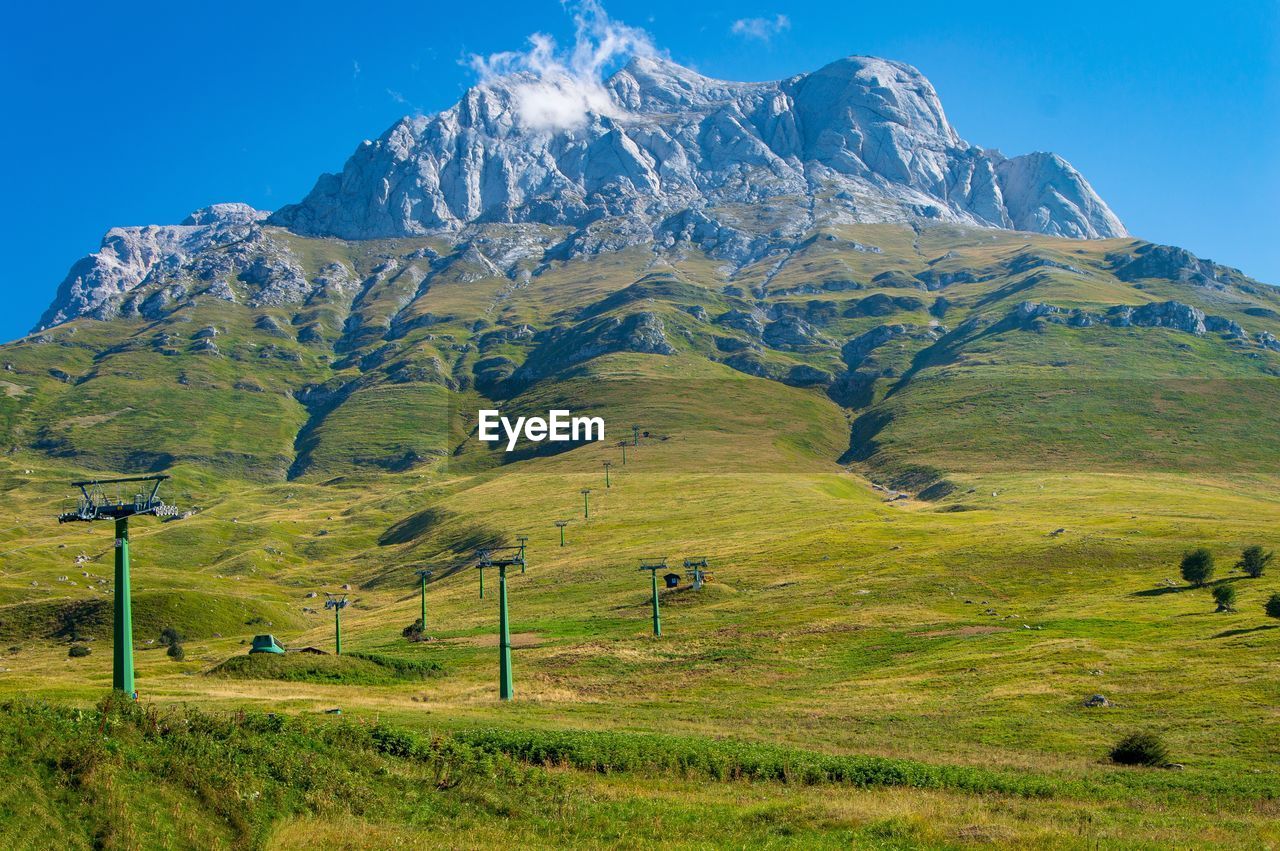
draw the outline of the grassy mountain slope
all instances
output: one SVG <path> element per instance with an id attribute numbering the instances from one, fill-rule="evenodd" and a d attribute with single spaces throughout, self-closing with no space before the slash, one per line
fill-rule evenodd
<path id="1" fill-rule="evenodd" d="M 1274 545 L 1279 511 L 1275 395 L 1280 358 L 1257 335 L 1280 332 L 1280 298 L 1228 269 L 1207 283 L 1188 279 L 1134 240 L 1078 243 L 1003 232 L 863 226 L 837 229 L 730 279 L 721 263 L 696 254 L 666 266 L 639 247 L 550 267 L 526 279 L 488 276 L 470 249 L 432 244 L 438 259 L 373 271 L 428 245 L 422 240 L 354 244 L 281 235 L 313 272 L 343 262 L 365 283 L 345 301 L 258 308 L 201 297 L 159 319 L 81 320 L 4 347 L 3 429 L 11 451 L 0 464 L 0 633 L 11 650 L 0 662 L 0 690 L 86 705 L 109 686 L 110 531 L 55 523 L 69 480 L 89 470 L 172 469 L 171 498 L 198 512 L 183 521 L 134 523 L 139 688 L 149 701 L 308 713 L 330 708 L 411 728 L 592 729 L 773 742 L 823 754 L 866 753 L 943 765 L 982 765 L 1077 787 L 1017 806 L 1025 820 L 998 819 L 1008 843 L 1066 845 L 1080 811 L 1097 811 L 1095 827 L 1078 836 L 1229 845 L 1260 834 L 1254 818 L 1226 816 L 1242 802 L 1259 818 L 1275 816 L 1279 633 L 1260 614 L 1276 578 L 1248 579 L 1229 568 L 1245 544 Z M 290 644 L 332 645 L 332 621 L 310 594 L 352 584 L 343 648 L 441 664 L 444 675 L 411 685 L 326 684 L 207 676 L 256 632 L 273 631 Z M 606 416 L 610 441 L 554 452 L 529 446 L 509 455 L 473 440 L 475 410 L 497 404 L 508 414 L 560 406 Z M 517 702 L 495 701 L 494 598 L 478 600 L 474 548 L 528 533 L 530 571 L 511 579 Z M 1019 314 L 1028 300 L 1096 314 L 1173 300 L 1237 324 L 1244 333 L 1073 321 L 1070 314 Z M 648 583 L 636 560 L 706 554 L 716 577 L 705 589 L 664 594 L 664 638 L 648 636 Z M 1185 772 L 1132 772 L 1101 764 L 1108 745 L 1133 728 L 1161 729 Z M 973 814 L 946 791 L 885 846 L 960 842 Z M 1215 550 L 1220 581 L 1239 589 L 1238 612 L 1216 614 L 1208 592 L 1174 582 L 1181 553 L 1203 543 Z M 431 566 L 427 642 L 408 643 L 399 634 L 419 613 L 415 568 Z M 636 802 L 643 784 L 570 775 L 591 796 Z M 165 625 L 188 634 L 186 661 L 172 662 L 151 641 Z M 68 628 L 92 636 L 90 657 L 67 658 Z M 617 446 L 634 422 L 650 433 L 622 462 Z M 853 828 L 867 828 L 866 798 L 848 796 Z M 591 519 L 583 520 L 581 488 L 591 488 Z M 571 520 L 561 549 L 554 519 Z M 1114 706 L 1083 706 L 1097 692 Z M 1212 792 L 1232 777 L 1248 786 Z"/>

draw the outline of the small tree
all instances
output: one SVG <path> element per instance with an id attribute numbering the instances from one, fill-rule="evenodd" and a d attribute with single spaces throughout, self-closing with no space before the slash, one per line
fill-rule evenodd
<path id="1" fill-rule="evenodd" d="M 73 644 L 69 649 L 69 656 L 73 658 L 79 658 L 87 656 L 92 652 L 89 646 L 82 644 Z"/>
<path id="2" fill-rule="evenodd" d="M 417 618 L 413 623 L 402 630 L 402 635 L 412 641 L 417 641 L 421 639 L 424 630 L 423 623 L 421 618 Z"/>
<path id="3" fill-rule="evenodd" d="M 1273 593 L 1265 605 L 1265 612 L 1269 617 L 1280 619 L 1280 593 Z"/>
<path id="4" fill-rule="evenodd" d="M 181 643 L 184 637 L 176 628 L 170 626 L 162 629 L 159 640 L 162 645 L 171 646 Z"/>
<path id="5" fill-rule="evenodd" d="M 1212 594 L 1214 600 L 1217 604 L 1217 612 L 1231 612 L 1235 611 L 1235 605 L 1237 598 L 1237 593 L 1235 588 L 1230 585 L 1218 585 L 1213 589 Z"/>
<path id="6" fill-rule="evenodd" d="M 1169 754 L 1166 746 L 1157 734 L 1150 732 L 1136 732 L 1125 736 L 1111 749 L 1110 756 L 1113 762 L 1124 765 L 1166 766 L 1169 762 Z"/>
<path id="7" fill-rule="evenodd" d="M 1181 573 L 1184 580 L 1198 587 L 1204 586 L 1212 577 L 1214 573 L 1214 560 L 1211 552 L 1204 548 L 1198 548 L 1185 554 L 1181 563 Z"/>
<path id="8" fill-rule="evenodd" d="M 1267 565 L 1274 558 L 1274 552 L 1264 551 L 1262 547 L 1257 545 L 1253 545 L 1243 549 L 1241 559 L 1236 566 L 1249 576 L 1253 578 L 1261 577 L 1264 573 Z"/>
<path id="9" fill-rule="evenodd" d="M 185 657 L 185 652 L 183 646 L 179 643 L 170 643 L 166 654 L 173 660 L 179 662 L 183 661 Z"/>

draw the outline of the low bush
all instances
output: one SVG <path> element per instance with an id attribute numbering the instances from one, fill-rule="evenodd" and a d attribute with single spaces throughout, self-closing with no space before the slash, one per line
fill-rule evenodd
<path id="1" fill-rule="evenodd" d="M 169 645 L 167 652 L 168 657 L 179 663 L 185 659 L 185 651 L 182 645 L 179 643 L 174 642 Z"/>
<path id="2" fill-rule="evenodd" d="M 1169 764 L 1169 755 L 1167 747 L 1157 734 L 1146 731 L 1131 733 L 1122 738 L 1110 751 L 1110 757 L 1113 762 L 1123 765 L 1140 765 L 1161 767 Z"/>
<path id="3" fill-rule="evenodd" d="M 1265 613 L 1270 617 L 1280 619 L 1280 593 L 1273 593 L 1264 606 Z"/>
<path id="4" fill-rule="evenodd" d="M 90 655 L 92 651 L 89 646 L 82 644 L 74 644 L 69 648 L 68 655 L 73 658 L 81 658 Z"/>

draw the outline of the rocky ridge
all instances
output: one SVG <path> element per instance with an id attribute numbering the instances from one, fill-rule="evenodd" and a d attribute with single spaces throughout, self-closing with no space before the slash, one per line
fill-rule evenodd
<path id="1" fill-rule="evenodd" d="M 484 222 L 533 222 L 583 228 L 604 218 L 628 217 L 635 241 L 683 237 L 728 254 L 723 244 L 737 242 L 735 217 L 716 215 L 715 208 L 775 200 L 808 222 L 944 221 L 1081 238 L 1124 236 L 1124 226 L 1075 169 L 1058 155 L 1040 152 L 1012 158 L 969 144 L 949 125 L 935 89 L 918 70 L 902 63 L 857 55 L 782 81 L 753 83 L 714 80 L 660 58 L 636 57 L 604 83 L 614 109 L 586 115 L 581 126 L 554 130 L 529 125 L 521 118 L 525 92 L 541 82 L 523 73 L 474 86 L 455 106 L 434 116 L 404 118 L 376 140 L 361 144 L 341 173 L 323 175 L 307 198 L 274 214 L 271 221 L 301 233 L 357 239 L 418 235 Z"/>

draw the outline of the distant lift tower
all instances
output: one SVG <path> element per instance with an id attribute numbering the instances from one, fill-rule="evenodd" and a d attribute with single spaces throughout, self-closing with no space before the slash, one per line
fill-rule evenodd
<path id="1" fill-rule="evenodd" d="M 421 610 L 420 621 L 422 632 L 422 636 L 426 636 L 427 625 L 426 614 L 426 588 L 429 580 L 433 574 L 433 570 L 429 569 L 420 569 L 414 572 L 420 577 L 420 596 Z"/>
<path id="2" fill-rule="evenodd" d="M 335 618 L 335 655 L 341 655 L 341 637 L 340 614 L 341 610 L 347 606 L 349 602 L 345 594 L 339 596 L 326 591 L 326 596 L 325 609 L 333 609 Z"/>
<path id="3" fill-rule="evenodd" d="M 513 685 L 510 635 L 508 614 L 507 567 L 524 566 L 523 546 L 484 549 L 477 551 L 477 569 L 497 568 L 499 572 L 499 695 L 501 700 L 510 701 L 513 695 Z"/>
<path id="4" fill-rule="evenodd" d="M 657 575 L 658 571 L 667 569 L 666 558 L 647 558 L 641 560 L 639 570 L 651 572 L 652 586 L 652 615 L 653 633 L 655 637 L 661 637 L 661 626 Z"/>
<path id="5" fill-rule="evenodd" d="M 704 556 L 685 558 L 683 564 L 687 574 L 691 581 L 693 590 L 698 590 L 702 588 L 705 581 L 709 578 L 708 567 L 708 559 Z"/>
<path id="6" fill-rule="evenodd" d="M 560 534 L 560 546 L 565 547 L 565 535 L 564 530 L 570 521 L 566 520 L 556 520 L 555 525 L 559 528 Z"/>
<path id="7" fill-rule="evenodd" d="M 71 482 L 82 491 L 76 509 L 59 515 L 59 522 L 90 522 L 109 519 L 115 521 L 115 570 L 113 644 L 113 689 L 136 695 L 133 658 L 128 519 L 134 515 L 177 516 L 178 509 L 161 501 L 158 497 L 159 485 L 170 477 L 166 475 L 154 475 Z M 152 483 L 149 491 L 144 487 L 129 500 L 108 493 L 114 486 L 133 483 Z"/>
<path id="8" fill-rule="evenodd" d="M 605 480 L 607 489 L 611 487 L 609 473 L 612 463 L 611 461 L 606 460 L 602 462 L 605 472 Z"/>

